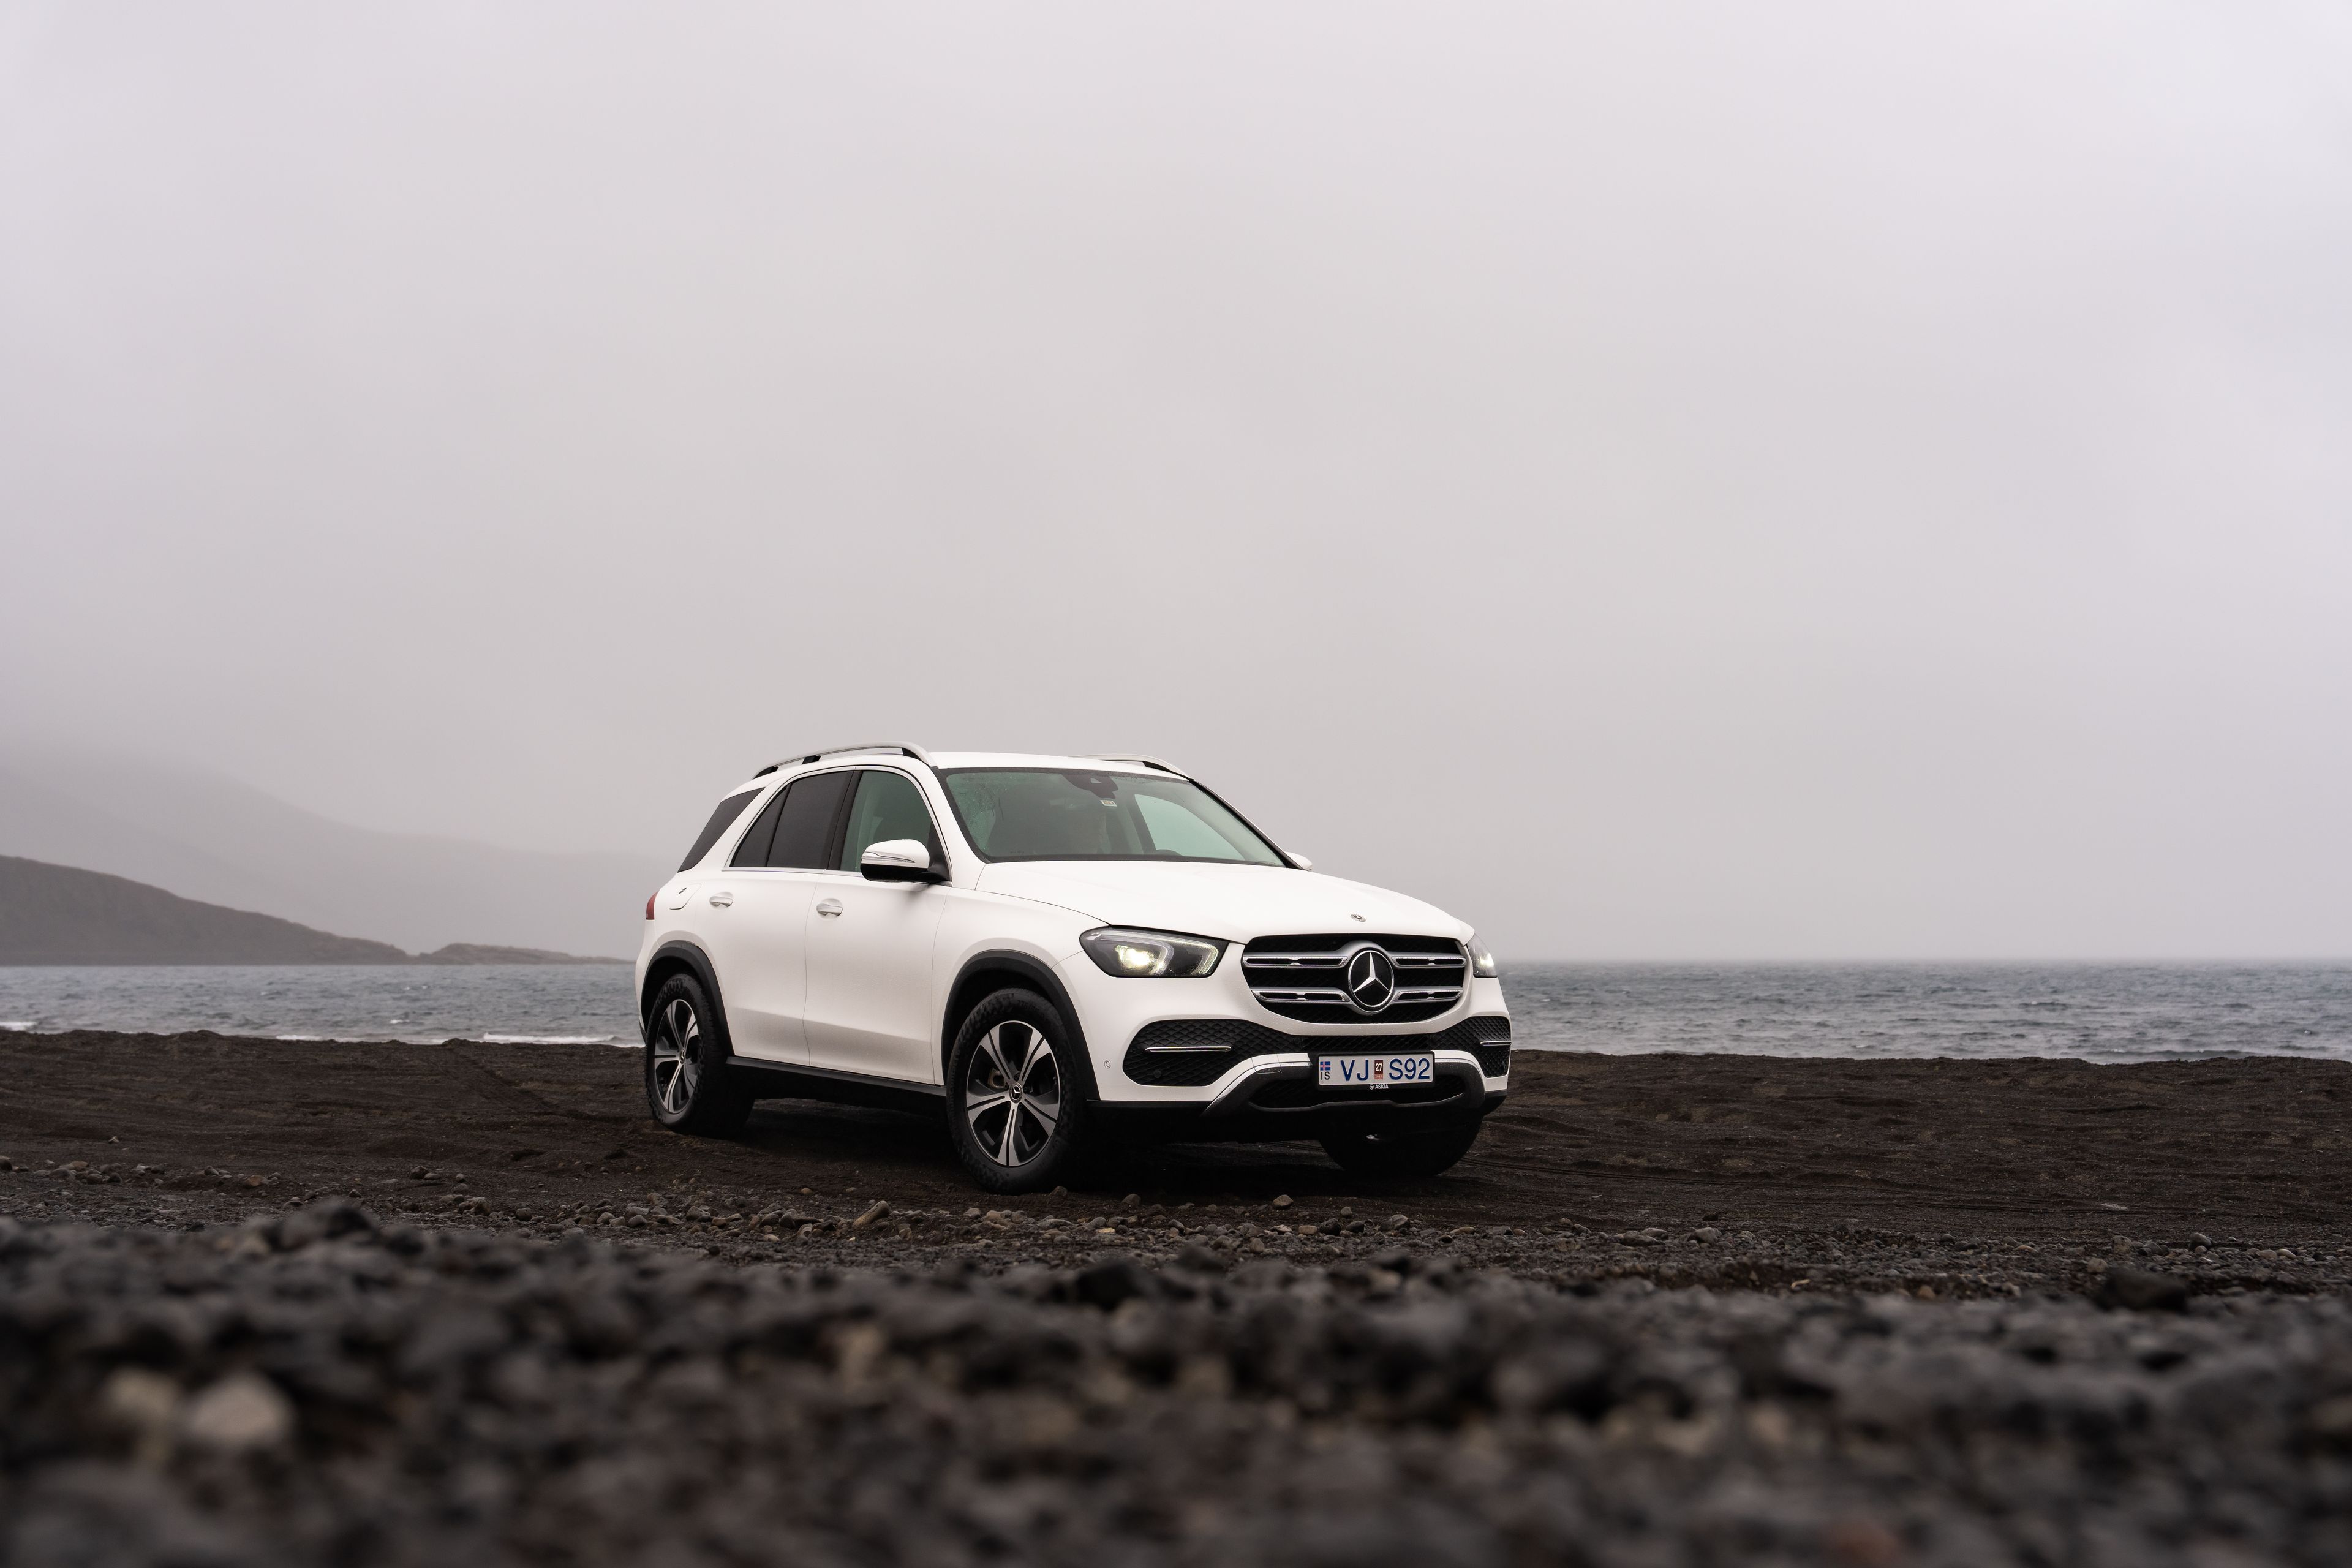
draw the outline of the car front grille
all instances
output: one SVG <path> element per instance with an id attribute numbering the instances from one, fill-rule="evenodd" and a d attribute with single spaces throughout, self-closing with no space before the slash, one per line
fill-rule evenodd
<path id="1" fill-rule="evenodd" d="M 1450 939 L 1363 933 L 1336 933 L 1259 938 L 1247 945 L 1243 955 L 1244 976 L 1256 999 L 1272 1013 L 1300 1021 L 1322 1024 L 1416 1023 L 1435 1017 L 1458 1005 L 1467 981 L 1467 958 L 1461 944 Z M 1380 952 L 1393 968 L 1394 990 L 1379 1006 L 1367 1007 L 1351 999 L 1348 984 L 1351 964 L 1365 949 Z"/>
<path id="2" fill-rule="evenodd" d="M 1222 1018 L 1168 1020 L 1147 1025 L 1133 1037 L 1124 1058 L 1125 1075 L 1137 1083 L 1170 1087 L 1197 1087 L 1213 1083 L 1237 1062 L 1262 1055 L 1332 1049 L 1395 1051 L 1467 1050 L 1475 1057 L 1487 1079 L 1501 1078 L 1508 1072 L 1510 1020 L 1497 1015 L 1465 1019 L 1445 1029 L 1426 1034 L 1370 1037 L 1297 1036 L 1243 1020 Z"/>

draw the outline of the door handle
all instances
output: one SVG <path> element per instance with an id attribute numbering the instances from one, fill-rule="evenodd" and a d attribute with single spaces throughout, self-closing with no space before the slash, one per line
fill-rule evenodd
<path id="1" fill-rule="evenodd" d="M 731 906 L 734 900 L 731 891 L 721 890 L 712 892 L 708 899 L 711 906 L 723 908 Z"/>
<path id="2" fill-rule="evenodd" d="M 844 912 L 844 905 L 836 899 L 829 897 L 821 900 L 814 906 L 815 911 L 818 915 L 825 917 L 838 917 Z"/>

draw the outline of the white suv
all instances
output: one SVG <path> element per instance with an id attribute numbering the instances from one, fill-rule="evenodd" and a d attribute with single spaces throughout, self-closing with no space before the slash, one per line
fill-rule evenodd
<path id="1" fill-rule="evenodd" d="M 945 1110 L 957 1152 L 982 1186 L 1008 1194 L 1050 1187 L 1107 1138 L 1200 1141 L 1316 1139 L 1346 1169 L 1367 1174 L 1433 1175 L 1460 1159 L 1507 1089 L 1511 1026 L 1493 960 L 1465 924 L 1412 898 L 1311 872 L 1306 858 L 1283 853 L 1210 791 L 1158 759 L 928 753 L 908 744 L 810 752 L 766 769 L 719 805 L 674 879 L 650 899 L 636 973 L 650 1109 L 667 1127 L 731 1134 L 765 1095 Z"/>

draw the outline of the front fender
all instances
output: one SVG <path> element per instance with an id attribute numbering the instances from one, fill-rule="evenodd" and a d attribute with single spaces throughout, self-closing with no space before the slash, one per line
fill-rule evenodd
<path id="1" fill-rule="evenodd" d="M 1010 982 L 1027 985 L 1041 993 L 1054 1005 L 1068 1033 L 1085 1081 L 1079 1086 L 1084 1099 L 1091 1103 L 1100 1099 L 1089 1047 L 1078 1011 L 1053 963 L 1026 950 L 993 947 L 967 956 L 956 973 L 942 1016 L 940 1036 L 941 1083 L 948 1083 L 949 1058 L 963 1020 L 981 999 Z"/>

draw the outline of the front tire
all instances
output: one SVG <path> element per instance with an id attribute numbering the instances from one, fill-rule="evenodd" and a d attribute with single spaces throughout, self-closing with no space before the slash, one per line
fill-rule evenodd
<path id="1" fill-rule="evenodd" d="M 1086 1080 L 1059 1013 L 1046 998 L 1034 992 L 1008 988 L 985 998 L 964 1021 L 950 1055 L 948 1079 L 950 1133 L 959 1157 L 976 1183 L 989 1192 L 1011 1194 L 1044 1191 L 1072 1175 L 1082 1161 L 1087 1131 L 1082 1086 Z"/>
<path id="2" fill-rule="evenodd" d="M 1474 1121 L 1426 1131 L 1398 1132 L 1339 1132 L 1326 1135 L 1320 1140 L 1328 1154 L 1349 1174 L 1380 1178 L 1431 1178 L 1451 1168 L 1465 1155 L 1479 1135 L 1483 1122 Z"/>
<path id="3" fill-rule="evenodd" d="M 649 1110 L 659 1124 L 682 1133 L 729 1137 L 743 1130 L 752 1104 L 726 1068 L 729 1047 L 725 1026 L 698 982 L 688 973 L 671 977 L 658 991 L 649 1016 L 646 1058 L 645 1087 Z"/>

